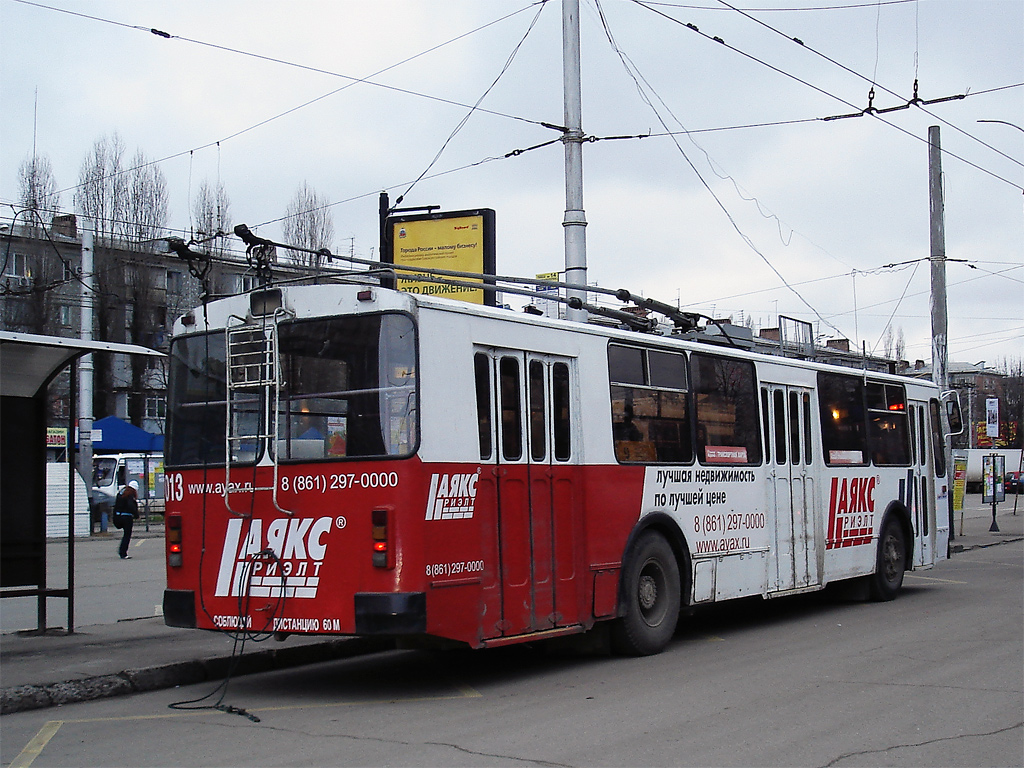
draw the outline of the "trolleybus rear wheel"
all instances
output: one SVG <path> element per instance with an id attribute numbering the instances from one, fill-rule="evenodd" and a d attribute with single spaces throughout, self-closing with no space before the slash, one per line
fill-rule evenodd
<path id="1" fill-rule="evenodd" d="M 625 613 L 613 623 L 611 630 L 612 647 L 615 652 L 625 655 L 650 655 L 662 651 L 674 633 L 680 609 L 680 578 L 678 566 L 673 552 L 667 541 L 657 532 L 649 531 L 640 535 L 626 564 L 622 584 Z"/>
<path id="2" fill-rule="evenodd" d="M 888 601 L 894 599 L 902 586 L 906 564 L 906 543 L 903 529 L 896 517 L 889 515 L 884 522 L 878 543 L 875 573 L 870 577 L 871 597 L 878 601 Z"/>

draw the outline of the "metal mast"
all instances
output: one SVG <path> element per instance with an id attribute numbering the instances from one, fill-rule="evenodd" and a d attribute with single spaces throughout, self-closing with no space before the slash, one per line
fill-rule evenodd
<path id="1" fill-rule="evenodd" d="M 579 25 L 579 0 L 562 0 L 564 117 L 566 132 L 563 137 L 565 161 L 566 207 L 563 221 L 565 249 L 565 283 L 582 288 L 567 288 L 567 297 L 585 301 L 587 280 L 585 228 L 587 224 L 583 204 L 582 144 L 584 137 L 581 124 L 580 30 Z M 567 309 L 567 319 L 585 322 L 588 315 L 583 309 Z"/>

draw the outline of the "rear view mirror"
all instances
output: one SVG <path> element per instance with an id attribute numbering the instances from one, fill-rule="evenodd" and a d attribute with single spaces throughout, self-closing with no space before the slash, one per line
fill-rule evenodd
<path id="1" fill-rule="evenodd" d="M 949 436 L 958 435 L 963 432 L 964 427 L 958 392 L 954 391 L 942 392 L 942 398 L 945 404 L 947 417 L 949 425 Z"/>

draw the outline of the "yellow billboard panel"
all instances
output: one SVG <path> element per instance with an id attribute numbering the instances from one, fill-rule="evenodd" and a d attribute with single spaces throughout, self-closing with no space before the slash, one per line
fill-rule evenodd
<path id="1" fill-rule="evenodd" d="M 494 274 L 493 211 L 483 210 L 450 214 L 436 214 L 420 217 L 396 217 L 389 220 L 393 264 L 424 270 L 433 269 L 472 273 L 476 275 Z M 479 304 L 492 304 L 493 293 L 463 285 L 456 285 L 417 279 L 414 273 L 398 269 L 398 289 L 417 294 L 442 296 Z M 469 277 L 455 277 L 459 282 L 483 283 L 483 278 Z"/>

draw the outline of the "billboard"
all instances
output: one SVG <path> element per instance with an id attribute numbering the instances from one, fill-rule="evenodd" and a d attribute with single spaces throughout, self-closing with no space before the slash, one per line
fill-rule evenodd
<path id="1" fill-rule="evenodd" d="M 389 217 L 386 224 L 388 251 L 385 255 L 386 262 L 424 270 L 433 269 L 488 275 L 495 275 L 495 215 L 492 209 L 473 210 L 396 216 Z M 462 285 L 454 285 L 417 279 L 413 273 L 399 271 L 397 289 L 419 294 L 440 296 L 491 306 L 496 306 L 495 293 Z M 484 283 L 484 278 L 456 278 L 459 282 Z"/>

